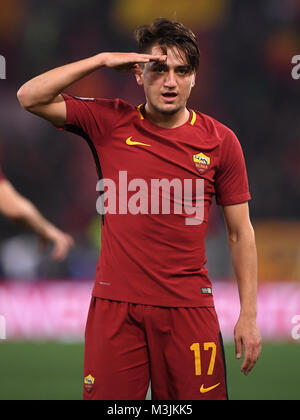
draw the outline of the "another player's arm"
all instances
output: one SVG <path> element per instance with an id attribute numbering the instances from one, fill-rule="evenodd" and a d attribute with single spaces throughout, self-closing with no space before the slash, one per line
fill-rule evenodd
<path id="1" fill-rule="evenodd" d="M 23 85 L 19 90 L 17 94 L 20 104 L 27 110 L 51 122 L 59 127 L 63 127 L 66 121 L 66 107 L 65 102 L 61 94 L 66 88 L 95 71 L 103 67 L 107 67 L 114 68 L 119 71 L 126 71 L 135 72 L 139 70 L 139 65 L 147 63 L 151 61 L 165 61 L 167 56 L 132 53 L 102 53 L 95 56 L 54 69 L 34 78 Z"/>
<path id="2" fill-rule="evenodd" d="M 37 234 L 43 246 L 49 240 L 54 246 L 52 254 L 53 258 L 57 260 L 61 260 L 65 258 L 70 249 L 74 244 L 73 238 L 69 235 L 61 231 L 44 218 L 34 205 L 27 199 L 18 193 L 9 181 L 5 180 L 0 182 L 0 213 L 14 222 L 29 228 Z"/>
<path id="3" fill-rule="evenodd" d="M 238 284 L 241 307 L 240 316 L 234 331 L 236 351 L 236 357 L 241 358 L 244 350 L 244 359 L 241 368 L 241 370 L 246 376 L 254 366 L 261 352 L 261 337 L 258 329 L 256 320 L 257 316 L 257 255 L 254 230 L 250 220 L 248 203 L 239 204 L 223 207 L 223 211 L 227 228 L 229 245 L 232 257 L 232 261 Z"/>

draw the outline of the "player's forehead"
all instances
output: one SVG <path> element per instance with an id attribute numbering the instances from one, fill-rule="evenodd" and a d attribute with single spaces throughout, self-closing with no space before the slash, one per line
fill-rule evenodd
<path id="1" fill-rule="evenodd" d="M 164 54 L 162 55 L 167 55 L 167 63 L 168 65 L 177 66 L 186 66 L 189 64 L 187 58 L 186 53 L 182 50 L 176 47 L 176 46 L 172 47 L 168 46 L 161 46 L 157 44 L 154 44 L 151 51 L 150 54 L 155 55 Z"/>

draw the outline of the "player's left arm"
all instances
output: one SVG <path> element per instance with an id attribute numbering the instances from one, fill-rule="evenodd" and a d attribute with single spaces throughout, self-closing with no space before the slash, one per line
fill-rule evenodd
<path id="1" fill-rule="evenodd" d="M 244 359 L 240 370 L 246 375 L 251 371 L 257 361 L 261 351 L 261 337 L 257 325 L 257 254 L 254 230 L 250 220 L 248 202 L 232 205 L 222 207 L 227 229 L 229 246 L 233 265 L 238 284 L 241 307 L 239 319 L 235 327 L 234 333 L 236 352 L 236 358 L 241 359 L 244 349 Z"/>

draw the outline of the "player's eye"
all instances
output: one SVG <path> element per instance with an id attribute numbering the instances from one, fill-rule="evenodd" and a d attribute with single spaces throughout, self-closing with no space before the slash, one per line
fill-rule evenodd
<path id="1" fill-rule="evenodd" d="M 185 75 L 189 73 L 189 68 L 187 67 L 181 67 L 177 68 L 176 72 L 180 75 Z"/>
<path id="2" fill-rule="evenodd" d="M 153 70 L 157 73 L 161 74 L 165 72 L 166 70 L 165 66 L 155 66 Z"/>

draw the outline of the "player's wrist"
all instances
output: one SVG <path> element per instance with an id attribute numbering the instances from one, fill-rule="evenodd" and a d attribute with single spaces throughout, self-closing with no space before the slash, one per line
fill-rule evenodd
<path id="1" fill-rule="evenodd" d="M 240 314 L 239 319 L 243 319 L 244 320 L 256 322 L 257 318 L 257 310 L 255 309 L 244 309 L 242 308 L 240 312 Z"/>
<path id="2" fill-rule="evenodd" d="M 94 57 L 99 68 L 103 67 L 107 67 L 108 66 L 109 58 L 109 53 L 105 52 L 99 54 Z"/>

